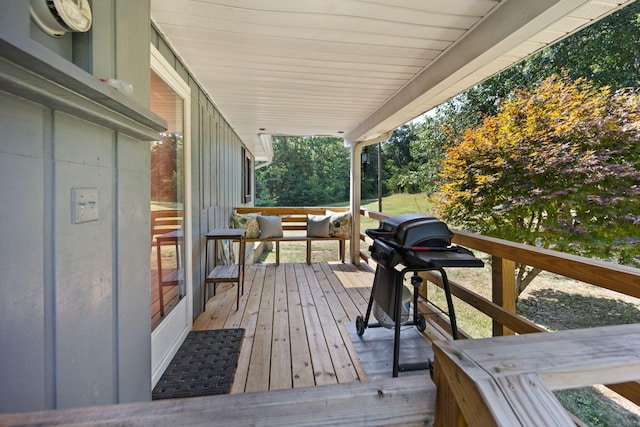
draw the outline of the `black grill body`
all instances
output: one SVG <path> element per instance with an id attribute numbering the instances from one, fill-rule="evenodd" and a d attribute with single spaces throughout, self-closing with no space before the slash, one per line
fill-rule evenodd
<path id="1" fill-rule="evenodd" d="M 369 249 L 372 257 L 377 263 L 372 291 L 365 317 L 357 316 L 356 323 L 358 335 L 362 336 L 367 327 L 378 327 L 382 324 L 368 324 L 374 302 L 395 322 L 393 376 L 397 377 L 399 371 L 404 371 L 429 368 L 430 363 L 399 365 L 399 349 L 400 327 L 404 325 L 415 325 L 422 333 L 426 328 L 426 322 L 423 315 L 418 312 L 418 291 L 423 279 L 417 273 L 421 271 L 436 270 L 440 272 L 447 301 L 447 312 L 441 311 L 449 316 L 453 339 L 458 338 L 455 314 L 445 267 L 483 267 L 483 262 L 474 256 L 472 252 L 462 247 L 451 244 L 453 234 L 446 224 L 435 217 L 418 214 L 404 214 L 384 219 L 378 229 L 368 229 L 364 232 L 374 240 Z M 407 273 L 414 273 L 410 280 L 413 287 L 413 316 L 412 321 L 401 323 L 402 303 L 402 290 L 404 286 L 404 278 Z"/>
<path id="2" fill-rule="evenodd" d="M 402 214 L 381 221 L 379 229 L 367 229 L 365 232 L 370 238 L 383 240 L 392 245 L 398 247 L 411 246 L 436 247 L 446 247 L 450 245 L 453 234 L 445 223 L 434 217 L 417 214 Z"/>

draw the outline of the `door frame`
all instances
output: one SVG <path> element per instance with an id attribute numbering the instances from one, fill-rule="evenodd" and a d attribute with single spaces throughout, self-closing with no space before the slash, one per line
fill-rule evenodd
<path id="1" fill-rule="evenodd" d="M 189 86 L 172 67 L 155 46 L 151 45 L 150 58 L 150 68 L 168 84 L 183 100 L 183 146 L 184 196 L 183 200 L 184 260 L 184 276 L 186 292 L 186 297 L 181 299 L 176 306 L 171 310 L 151 334 L 151 364 L 152 388 L 155 386 L 192 328 L 193 318 L 192 248 L 191 220 L 192 216 L 191 170 L 191 90 Z"/>

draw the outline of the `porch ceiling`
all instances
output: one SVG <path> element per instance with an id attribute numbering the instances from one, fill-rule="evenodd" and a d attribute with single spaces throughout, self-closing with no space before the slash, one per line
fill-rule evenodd
<path id="1" fill-rule="evenodd" d="M 348 143 L 375 139 L 538 50 L 603 17 L 631 1 L 621 0 L 343 0 L 151 0 L 151 18 L 258 160 L 268 160 L 271 156 L 269 135 L 327 135 L 345 138 Z"/>

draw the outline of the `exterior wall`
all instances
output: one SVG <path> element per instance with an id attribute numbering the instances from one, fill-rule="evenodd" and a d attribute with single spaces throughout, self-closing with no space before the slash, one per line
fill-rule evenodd
<path id="1" fill-rule="evenodd" d="M 0 412 L 28 411 L 149 400 L 151 395 L 149 277 L 149 140 L 163 128 L 163 121 L 148 110 L 149 94 L 149 1 L 105 0 L 93 2 L 94 26 L 88 34 L 68 34 L 58 40 L 47 37 L 29 21 L 29 1 L 5 0 L 0 18 L 0 240 L 0 379 Z M 97 188 L 99 220 L 73 225 L 71 221 L 71 188 Z M 132 99 L 98 82 L 97 77 L 121 78 L 134 84 Z"/>
<path id="2" fill-rule="evenodd" d="M 165 127 L 162 120 L 148 110 L 150 85 L 149 46 L 152 41 L 192 88 L 192 173 L 194 317 L 201 312 L 201 288 L 204 277 L 204 236 L 210 228 L 227 226 L 232 207 L 242 205 L 242 142 L 164 41 L 150 25 L 149 1 L 103 0 L 93 3 L 94 24 L 89 32 L 53 39 L 41 32 L 30 20 L 28 1 L 7 0 L 0 15 L 0 242 L 0 385 L 0 412 L 30 411 L 149 400 L 151 393 L 151 367 L 149 283 L 149 245 L 150 159 L 148 142 Z M 92 187 L 98 190 L 99 220 L 74 225 L 71 220 L 71 189 Z M 96 77 L 115 77 L 132 83 L 135 89 L 131 98 L 99 82 Z"/>
<path id="3" fill-rule="evenodd" d="M 191 89 L 191 103 L 192 201 L 193 265 L 193 313 L 196 318 L 202 312 L 202 300 L 201 295 L 205 274 L 205 235 L 209 229 L 228 227 L 229 218 L 234 207 L 242 205 L 242 142 L 215 106 L 211 100 L 185 68 L 173 51 L 152 26 L 152 43 L 189 85 Z"/>

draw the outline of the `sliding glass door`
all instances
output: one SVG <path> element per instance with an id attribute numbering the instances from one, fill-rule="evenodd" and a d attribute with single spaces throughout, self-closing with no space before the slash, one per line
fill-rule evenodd
<path id="1" fill-rule="evenodd" d="M 152 335 L 152 384 L 156 384 L 171 359 L 192 327 L 192 301 L 190 236 L 189 232 L 190 204 L 190 146 L 189 135 L 190 113 L 189 109 L 190 89 L 156 49 L 151 47 L 151 110 L 166 120 L 168 129 L 150 143 L 151 203 L 150 207 L 151 247 L 150 295 Z"/>

